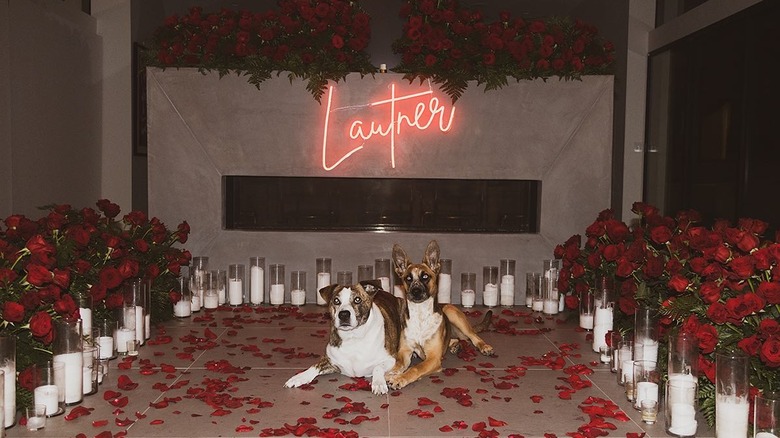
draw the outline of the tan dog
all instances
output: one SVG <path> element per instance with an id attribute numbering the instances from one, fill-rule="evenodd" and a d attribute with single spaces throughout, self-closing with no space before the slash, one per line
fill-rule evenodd
<path id="1" fill-rule="evenodd" d="M 491 320 L 492 311 L 488 311 L 483 321 L 473 328 L 464 313 L 457 307 L 450 304 L 440 305 L 437 300 L 437 282 L 440 265 L 439 261 L 440 251 L 438 244 L 435 240 L 428 243 L 422 263 L 414 264 L 410 262 L 404 250 L 397 244 L 393 247 L 393 259 L 396 272 L 401 280 L 406 299 L 405 322 L 402 333 L 397 362 L 387 376 L 388 385 L 396 390 L 402 388 L 425 376 L 441 370 L 443 358 L 448 348 L 454 352 L 458 350 L 459 340 L 470 340 L 483 355 L 493 355 L 493 349 L 476 333 L 488 327 Z M 413 353 L 423 360 L 410 368 Z"/>

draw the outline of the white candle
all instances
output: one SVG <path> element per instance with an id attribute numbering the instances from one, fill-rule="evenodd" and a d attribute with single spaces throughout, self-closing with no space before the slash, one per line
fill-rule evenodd
<path id="1" fill-rule="evenodd" d="M 65 403 L 68 404 L 79 402 L 82 398 L 83 358 L 82 352 L 75 352 L 56 355 L 52 358 L 54 362 L 59 362 L 64 364 Z"/>
<path id="2" fill-rule="evenodd" d="M 127 353 L 127 341 L 135 339 L 135 330 L 123 327 L 117 331 L 116 343 L 117 351 L 120 353 Z"/>
<path id="3" fill-rule="evenodd" d="M 83 373 L 82 382 L 83 387 L 82 390 L 83 395 L 86 395 L 92 392 L 93 388 L 92 387 L 92 371 L 93 371 L 91 367 L 84 367 L 82 370 Z"/>
<path id="4" fill-rule="evenodd" d="M 579 315 L 579 324 L 581 328 L 588 330 L 592 330 L 594 326 L 594 314 L 584 313 Z"/>
<path id="5" fill-rule="evenodd" d="M 556 299 L 545 299 L 543 302 L 543 313 L 551 315 L 557 314 L 558 312 L 558 300 Z"/>
<path id="6" fill-rule="evenodd" d="M 187 317 L 191 316 L 192 308 L 192 304 L 191 300 L 179 300 L 174 306 L 174 315 L 177 317 Z"/>
<path id="7" fill-rule="evenodd" d="M 669 432 L 681 436 L 695 436 L 697 429 L 696 411 L 692 404 L 682 403 L 671 403 L 670 406 L 671 424 L 669 428 Z"/>
<path id="8" fill-rule="evenodd" d="M 540 299 L 534 299 L 532 302 L 532 310 L 535 311 L 543 311 L 544 307 L 544 300 Z"/>
<path id="9" fill-rule="evenodd" d="M 637 383 L 635 388 L 636 394 L 634 406 L 637 409 L 641 409 L 641 402 L 644 400 L 652 400 L 658 402 L 658 384 L 646 381 L 642 381 Z"/>
<path id="10" fill-rule="evenodd" d="M 291 304 L 300 306 L 305 304 L 306 292 L 306 291 L 298 289 L 296 289 L 291 291 Z"/>
<path id="11" fill-rule="evenodd" d="M 5 416 L 4 427 L 10 427 L 15 423 L 16 415 L 16 371 L 14 362 L 8 361 L 0 368 L 4 373 L 4 414 Z"/>
<path id="12" fill-rule="evenodd" d="M 716 395 L 716 438 L 737 437 L 747 437 L 749 408 L 749 403 L 746 397 L 742 397 L 723 395 Z"/>
<path id="13" fill-rule="evenodd" d="M 510 306 L 514 305 L 514 276 L 507 274 L 502 276 L 502 280 L 500 286 L 500 304 L 503 306 Z"/>
<path id="14" fill-rule="evenodd" d="M 228 296 L 229 304 L 233 306 L 237 306 L 243 304 L 243 288 L 241 279 L 230 279 L 228 286 Z"/>
<path id="15" fill-rule="evenodd" d="M 145 313 L 144 316 L 144 339 L 150 339 L 151 337 L 151 314 L 149 313 Z"/>
<path id="16" fill-rule="evenodd" d="M 33 393 L 34 397 L 34 404 L 41 404 L 46 406 L 46 411 L 47 415 L 53 415 L 57 413 L 59 408 L 58 403 L 58 390 L 56 385 L 51 384 L 49 385 L 42 385 L 35 388 Z"/>
<path id="17" fill-rule="evenodd" d="M 201 304 L 200 295 L 196 293 L 192 295 L 191 300 L 191 313 L 194 312 L 199 312 L 201 308 Z"/>
<path id="18" fill-rule="evenodd" d="M 613 329 L 613 311 L 612 307 L 600 308 L 602 307 L 597 307 L 595 311 L 594 320 L 594 329 L 593 343 L 592 347 L 594 352 L 599 352 L 600 347 L 606 345 L 606 334 Z"/>
<path id="19" fill-rule="evenodd" d="M 114 344 L 114 340 L 112 336 L 101 336 L 97 338 L 97 343 L 99 347 L 99 358 L 104 359 L 111 358 L 113 355 Z M 186 303 L 189 310 L 189 303 L 184 302 Z"/>
<path id="20" fill-rule="evenodd" d="M 27 419 L 27 429 L 31 431 L 38 430 L 44 427 L 45 423 L 45 419 L 40 417 L 33 417 Z"/>
<path id="21" fill-rule="evenodd" d="M 317 305 L 325 305 L 327 304 L 323 297 L 320 295 L 319 291 L 323 288 L 331 284 L 331 277 L 330 273 L 326 272 L 319 272 L 317 275 L 317 290 L 316 294 L 317 298 Z M 387 289 L 389 291 L 389 284 Z"/>
<path id="22" fill-rule="evenodd" d="M 755 438 L 778 438 L 778 436 L 770 432 L 758 432 L 757 434 L 756 432 Z"/>
<path id="23" fill-rule="evenodd" d="M 85 337 L 90 337 L 91 339 L 92 333 L 92 310 L 89 308 L 79 308 L 80 319 L 82 320 L 82 332 Z"/>
<path id="24" fill-rule="evenodd" d="M 527 307 L 531 308 L 533 305 L 533 296 L 528 294 L 526 296 L 526 307 Z"/>
<path id="25" fill-rule="evenodd" d="M 444 273 L 440 273 L 438 277 L 438 303 L 451 303 L 451 289 L 452 281 L 451 274 Z"/>
<path id="26" fill-rule="evenodd" d="M 284 303 L 284 296 L 285 288 L 284 284 L 272 284 L 270 287 L 270 305 L 280 305 Z"/>
<path id="27" fill-rule="evenodd" d="M 380 281 L 382 290 L 386 291 L 390 291 L 390 286 L 391 288 L 390 282 L 390 278 L 386 276 L 376 278 Z M 440 274 L 440 279 L 442 275 L 449 275 L 447 274 Z M 441 282 L 439 285 L 439 289 L 441 290 Z"/>
<path id="28" fill-rule="evenodd" d="M 218 300 L 218 304 L 225 304 L 226 302 L 226 290 L 224 284 L 220 284 L 219 288 L 217 290 Z"/>
<path id="29" fill-rule="evenodd" d="M 394 285 L 394 296 L 401 298 L 404 298 L 405 296 L 402 287 L 399 285 Z"/>
<path id="30" fill-rule="evenodd" d="M 645 340 L 640 343 L 635 343 L 635 355 L 637 360 L 645 360 L 650 361 L 657 362 L 658 354 L 658 350 L 659 346 L 657 341 L 649 340 Z"/>
<path id="31" fill-rule="evenodd" d="M 611 359 L 608 347 L 604 346 L 604 347 L 600 349 L 600 362 L 605 364 L 610 362 Z"/>
<path id="32" fill-rule="evenodd" d="M 558 289 L 553 289 L 555 290 L 555 294 L 559 296 L 558 307 L 558 311 L 562 313 L 565 309 L 565 295 L 563 294 L 558 294 Z"/>
<path id="33" fill-rule="evenodd" d="M 145 336 L 145 320 L 143 312 L 143 306 L 135 306 L 135 319 L 136 339 L 139 340 L 140 344 L 144 344 Z"/>
<path id="34" fill-rule="evenodd" d="M 211 294 L 206 294 L 204 297 L 204 307 L 207 309 L 214 309 L 218 308 L 219 304 L 219 299 L 217 294 L 215 293 L 209 293 Z"/>
<path id="35" fill-rule="evenodd" d="M 623 378 L 623 382 L 627 383 L 630 382 L 633 384 L 633 380 L 634 374 L 633 365 L 634 361 L 630 359 L 621 361 L 621 371 Z"/>
<path id="36" fill-rule="evenodd" d="M 488 283 L 484 285 L 483 296 L 483 303 L 485 306 L 492 307 L 498 305 L 498 286 L 493 283 Z"/>
<path id="37" fill-rule="evenodd" d="M 264 271 L 262 267 L 258 266 L 252 266 L 250 269 L 250 302 L 253 304 L 262 304 L 264 297 Z"/>
<path id="38" fill-rule="evenodd" d="M 475 302 L 475 297 L 476 295 L 474 290 L 469 289 L 461 290 L 461 303 L 463 307 L 469 308 L 474 306 Z"/>

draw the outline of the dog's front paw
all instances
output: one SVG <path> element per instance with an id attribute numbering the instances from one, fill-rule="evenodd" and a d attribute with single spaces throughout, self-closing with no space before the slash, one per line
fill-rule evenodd
<path id="1" fill-rule="evenodd" d="M 402 389 L 410 383 L 407 379 L 404 378 L 402 374 L 397 375 L 391 375 L 387 376 L 387 383 L 389 387 L 395 390 Z"/>
<path id="2" fill-rule="evenodd" d="M 376 395 L 382 395 L 387 394 L 389 389 L 387 382 L 384 378 L 374 378 L 372 381 L 372 392 Z"/>
<path id="3" fill-rule="evenodd" d="M 482 354 L 486 356 L 491 356 L 494 354 L 494 350 L 492 346 L 486 343 L 481 344 L 483 345 L 478 346 L 478 348 L 481 353 Z"/>
<path id="4" fill-rule="evenodd" d="M 288 388 L 296 388 L 309 383 L 316 378 L 319 374 L 317 370 L 313 368 L 308 369 L 295 375 L 289 379 L 288 378 L 287 382 L 283 385 Z"/>

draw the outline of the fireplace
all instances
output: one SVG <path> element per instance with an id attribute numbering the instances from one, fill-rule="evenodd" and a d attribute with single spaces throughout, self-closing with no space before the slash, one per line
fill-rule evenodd
<path id="1" fill-rule="evenodd" d="M 533 180 L 462 179 L 309 177 L 239 176 L 224 176 L 223 180 L 225 228 L 229 230 L 272 231 L 397 231 L 420 232 L 496 233 L 538 233 L 539 225 L 541 182 Z"/>

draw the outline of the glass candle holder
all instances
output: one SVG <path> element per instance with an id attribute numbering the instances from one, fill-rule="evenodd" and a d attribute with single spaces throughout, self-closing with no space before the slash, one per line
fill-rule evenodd
<path id="1" fill-rule="evenodd" d="M 619 361 L 620 347 L 624 339 L 622 334 L 618 331 L 611 331 L 607 333 L 605 338 L 607 341 L 607 346 L 608 346 L 611 358 L 610 367 L 610 371 L 613 373 L 618 373 L 620 366 Z"/>
<path id="2" fill-rule="evenodd" d="M 262 304 L 264 300 L 265 282 L 265 257 L 250 257 L 249 262 L 249 293 L 248 299 L 243 300 L 253 305 L 258 305 Z"/>
<path id="3" fill-rule="evenodd" d="M 668 373 L 670 377 L 677 375 L 688 375 L 692 376 L 694 381 L 698 379 L 698 369 L 699 355 L 698 340 L 694 334 L 680 330 L 675 330 L 669 334 L 668 363 Z"/>
<path id="4" fill-rule="evenodd" d="M 92 345 L 85 344 L 83 345 L 82 356 L 82 391 L 83 395 L 91 395 L 97 393 L 98 389 L 97 368 L 98 365 L 99 347 Z"/>
<path id="5" fill-rule="evenodd" d="M 749 411 L 749 356 L 740 352 L 716 352 L 716 425 L 715 430 L 716 438 L 738 437 L 747 436 Z"/>
<path id="6" fill-rule="evenodd" d="M 374 279 L 373 269 L 373 265 L 358 265 L 358 282 L 366 281 Z"/>
<path id="7" fill-rule="evenodd" d="M 209 271 L 204 274 L 205 278 L 205 281 L 207 285 L 204 291 L 203 308 L 209 310 L 214 310 L 218 308 L 219 304 L 218 283 L 218 279 L 215 275 L 215 271 Z"/>
<path id="8" fill-rule="evenodd" d="M 684 375 L 688 377 L 682 378 L 669 379 L 666 383 L 664 410 L 666 430 L 668 435 L 684 438 L 692 437 L 696 436 L 698 423 L 696 418 L 697 408 L 697 382 L 691 379 L 689 375 Z"/>
<path id="9" fill-rule="evenodd" d="M 337 284 L 347 287 L 347 286 L 351 286 L 353 283 L 352 271 L 338 271 L 337 274 Z"/>
<path id="10" fill-rule="evenodd" d="M 767 391 L 756 395 L 754 401 L 754 438 L 777 438 L 780 434 L 780 392 L 774 391 Z"/>
<path id="11" fill-rule="evenodd" d="M 16 336 L 4 335 L 0 337 L 0 370 L 4 371 L 4 389 L 5 387 L 3 409 L 5 413 L 4 418 L 4 427 L 7 428 L 15 425 L 16 411 Z"/>
<path id="12" fill-rule="evenodd" d="M 118 322 L 112 319 L 106 319 L 98 321 L 94 328 L 93 326 L 94 339 L 99 348 L 99 359 L 111 359 L 116 358 L 116 350 L 115 341 L 116 333 L 119 327 Z M 185 302 L 188 312 L 190 303 L 187 301 Z"/>
<path id="13" fill-rule="evenodd" d="M 579 326 L 587 331 L 593 330 L 594 324 L 594 299 L 592 291 L 588 290 L 580 294 L 579 301 Z"/>
<path id="14" fill-rule="evenodd" d="M 53 330 L 55 330 L 55 336 L 52 345 L 53 361 L 62 363 L 64 367 L 64 383 L 65 405 L 70 406 L 80 403 L 83 398 L 83 369 L 81 320 L 70 318 L 61 318 L 53 321 Z M 133 338 L 136 334 L 133 330 Z"/>
<path id="15" fill-rule="evenodd" d="M 467 272 L 461 274 L 461 305 L 466 308 L 470 308 L 475 305 L 476 297 L 476 273 L 471 273 Z"/>
<path id="16" fill-rule="evenodd" d="M 657 403 L 659 400 L 659 385 L 661 377 L 655 361 L 639 360 L 635 360 L 633 364 L 634 369 L 633 374 L 635 396 L 634 399 L 634 408 L 641 411 L 641 403 L 646 400 L 651 400 Z"/>
<path id="17" fill-rule="evenodd" d="M 375 259 L 374 267 L 375 275 L 376 279 L 380 281 L 382 290 L 389 292 L 391 291 L 391 286 L 392 264 L 390 259 L 385 258 Z"/>
<path id="18" fill-rule="evenodd" d="M 498 305 L 498 275 L 499 271 L 497 266 L 483 266 L 482 287 L 483 287 L 482 292 L 483 304 L 488 307 L 494 307 Z"/>
<path id="19" fill-rule="evenodd" d="M 222 305 L 227 303 L 227 272 L 221 269 L 211 270 L 211 275 L 212 281 L 215 286 L 218 300 L 218 305 Z"/>
<path id="20" fill-rule="evenodd" d="M 633 402 L 635 398 L 634 375 L 633 377 L 634 369 L 634 361 L 631 359 L 622 361 L 620 374 L 622 375 L 622 383 L 624 387 L 625 394 L 628 401 Z"/>
<path id="21" fill-rule="evenodd" d="M 123 290 L 124 294 L 124 319 L 123 326 L 129 328 L 134 328 L 136 332 L 136 338 L 142 345 L 145 340 L 145 326 L 144 309 L 143 305 L 144 301 L 143 281 L 139 278 L 132 278 L 125 281 Z"/>
<path id="22" fill-rule="evenodd" d="M 306 271 L 291 271 L 291 304 L 294 305 L 301 306 L 305 304 L 306 300 Z"/>
<path id="23" fill-rule="evenodd" d="M 557 282 L 557 272 L 553 270 L 547 272 L 542 278 L 543 308 L 543 313 L 549 315 L 554 315 L 559 313 L 559 298 Z"/>
<path id="24" fill-rule="evenodd" d="M 58 379 L 64 381 L 64 364 L 59 362 L 47 361 L 45 363 L 36 365 L 34 369 L 35 377 L 33 395 L 33 402 L 36 404 L 42 404 L 46 406 L 46 413 L 47 417 L 51 417 L 64 414 L 64 393 L 61 401 L 58 388 Z"/>
<path id="25" fill-rule="evenodd" d="M 282 264 L 271 264 L 269 267 L 269 295 L 271 305 L 280 305 L 284 304 L 285 290 L 285 266 Z"/>
<path id="26" fill-rule="evenodd" d="M 90 338 L 92 335 L 92 323 L 93 319 L 92 306 L 93 301 L 92 296 L 88 293 L 74 297 L 79 309 L 79 317 L 82 321 L 82 329 L 85 336 Z"/>
<path id="27" fill-rule="evenodd" d="M 605 287 L 606 283 L 597 280 L 594 292 L 594 317 L 593 340 L 592 348 L 594 352 L 598 352 L 601 346 L 606 344 L 606 337 L 607 333 L 613 330 L 614 320 L 614 304 L 612 296 L 612 289 Z"/>
<path id="28" fill-rule="evenodd" d="M 452 259 L 440 259 L 440 271 L 438 277 L 438 302 L 444 304 L 452 302 Z"/>
<path id="29" fill-rule="evenodd" d="M 173 311 L 175 317 L 182 318 L 190 317 L 192 312 L 192 297 L 189 288 L 189 279 L 185 279 L 184 277 L 178 277 L 174 284 L 174 301 L 173 305 L 174 313 Z"/>
<path id="30" fill-rule="evenodd" d="M 331 284 L 331 270 L 332 262 L 330 258 L 316 258 L 315 262 L 316 278 L 316 293 L 315 293 L 318 305 L 327 305 L 325 299 L 321 296 L 319 291 L 323 288 Z"/>
<path id="31" fill-rule="evenodd" d="M 143 279 L 141 284 L 142 300 L 142 307 L 144 323 L 144 328 L 142 344 L 147 340 L 151 338 L 151 330 L 152 326 L 151 321 L 151 307 L 152 301 L 151 288 L 152 286 L 151 279 Z"/>
<path id="32" fill-rule="evenodd" d="M 530 296 L 531 305 L 530 306 L 534 312 L 539 312 L 543 311 L 543 299 L 541 285 L 541 278 L 542 274 L 539 272 L 530 272 L 526 274 L 526 292 L 527 300 Z"/>
<path id="33" fill-rule="evenodd" d="M 515 301 L 515 276 L 516 260 L 510 259 L 501 259 L 499 266 L 499 272 L 500 282 L 499 293 L 500 297 L 499 300 L 501 306 L 513 306 Z"/>
<path id="34" fill-rule="evenodd" d="M 198 312 L 202 308 L 206 284 L 204 282 L 203 275 L 208 269 L 209 258 L 204 256 L 199 256 L 194 258 L 193 256 L 190 267 L 190 277 L 192 278 L 190 286 L 190 291 L 192 295 L 192 301 L 193 303 L 192 312 Z"/>
<path id="35" fill-rule="evenodd" d="M 633 341 L 624 338 L 621 342 L 618 351 L 618 371 L 617 369 L 618 384 L 622 386 L 626 384 L 625 377 L 625 372 L 623 367 L 627 361 L 631 361 L 633 357 Z M 626 370 L 632 374 L 634 370 Z"/>
<path id="36" fill-rule="evenodd" d="M 636 310 L 634 328 L 634 358 L 637 360 L 645 360 L 657 362 L 658 358 L 659 336 L 658 315 L 656 310 L 646 305 L 640 305 Z"/>
<path id="37" fill-rule="evenodd" d="M 232 306 L 240 306 L 243 304 L 245 284 L 245 266 L 242 264 L 230 264 L 228 267 L 228 285 L 227 289 L 228 295 L 228 304 Z"/>

